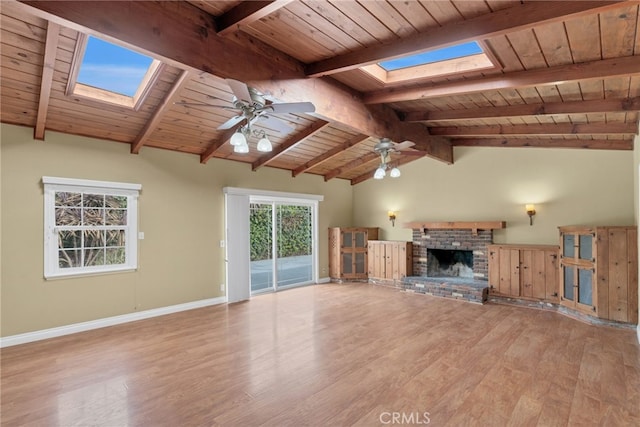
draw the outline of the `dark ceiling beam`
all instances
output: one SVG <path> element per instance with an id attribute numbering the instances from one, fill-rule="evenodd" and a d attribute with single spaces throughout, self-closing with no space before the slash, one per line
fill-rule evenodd
<path id="1" fill-rule="evenodd" d="M 619 112 L 640 111 L 640 97 L 633 98 L 576 101 L 512 105 L 506 106 L 453 110 L 408 112 L 403 114 L 402 121 L 415 122 L 420 121 L 424 122 L 496 118 L 507 118 L 523 116 L 562 115 Z"/>
<path id="2" fill-rule="evenodd" d="M 398 167 L 419 159 L 426 155 L 423 153 L 410 153 L 412 154 L 406 157 L 402 157 L 396 160 L 388 163 L 389 168 Z M 378 166 L 377 164 L 374 169 L 363 174 L 350 180 L 351 185 L 355 185 L 373 178 L 373 177 Z M 394 179 L 387 176 L 383 179 Z"/>
<path id="3" fill-rule="evenodd" d="M 36 123 L 34 129 L 34 139 L 39 140 L 44 140 L 46 124 L 54 72 L 55 64 L 55 60 L 57 52 L 60 28 L 59 24 L 49 22 L 47 28 L 43 66 L 41 80 L 37 114 L 36 119 Z"/>
<path id="4" fill-rule="evenodd" d="M 290 149 L 301 143 L 310 137 L 319 132 L 326 127 L 329 126 L 329 122 L 322 120 L 318 120 L 300 132 L 298 132 L 290 136 L 283 142 L 274 148 L 272 152 L 262 156 L 257 160 L 252 163 L 252 170 L 254 171 L 280 156 Z"/>
<path id="5" fill-rule="evenodd" d="M 137 154 L 161 121 L 175 101 L 178 98 L 181 91 L 189 80 L 189 73 L 187 70 L 183 70 L 173 83 L 172 87 L 157 107 L 152 116 L 145 124 L 142 130 L 136 137 L 132 144 L 131 149 L 131 154 Z"/>
<path id="6" fill-rule="evenodd" d="M 325 182 L 336 177 L 349 170 L 360 166 L 380 158 L 379 154 L 372 151 L 372 152 L 360 157 L 353 160 L 325 174 L 324 177 Z"/>
<path id="7" fill-rule="evenodd" d="M 92 1 L 89 6 L 87 1 L 43 1 L 23 0 L 18 3 L 28 7 L 28 12 L 79 31 L 85 32 L 141 49 L 150 55 L 179 68 L 206 72 L 222 78 L 233 78 L 242 81 L 282 102 L 312 102 L 316 109 L 314 116 L 330 122 L 339 123 L 352 131 L 375 137 L 386 137 L 399 142 L 409 138 L 413 141 L 429 141 L 434 146 L 430 156 L 437 158 L 443 144 L 450 149 L 450 142 L 444 138 L 431 138 L 425 126 L 417 123 L 402 123 L 393 110 L 386 106 L 365 106 L 360 94 L 331 79 L 308 79 L 304 73 L 302 63 L 256 39 L 246 35 L 235 37 L 222 37 L 216 34 L 214 17 L 185 2 L 169 1 L 161 2 L 139 1 Z M 445 158 L 440 160 L 450 163 L 452 159 Z"/>
<path id="8" fill-rule="evenodd" d="M 295 177 L 330 159 L 335 157 L 351 147 L 361 143 L 368 139 L 367 135 L 358 134 L 339 145 L 310 160 L 292 171 L 292 176 Z"/>
<path id="9" fill-rule="evenodd" d="M 453 146 L 480 147 L 528 147 L 551 148 L 599 149 L 606 150 L 633 150 L 633 140 L 607 140 L 559 139 L 500 138 L 484 138 L 480 139 L 453 139 Z"/>
<path id="10" fill-rule="evenodd" d="M 547 135 L 575 135 L 579 134 L 592 135 L 598 134 L 609 135 L 615 134 L 626 135 L 635 135 L 638 131 L 638 124 L 634 122 L 632 123 L 588 123 L 574 124 L 570 123 L 518 125 L 499 125 L 477 126 L 459 127 L 461 126 L 433 127 L 429 130 L 435 135 L 458 136 L 474 136 L 501 135 L 524 136 Z"/>
<path id="11" fill-rule="evenodd" d="M 372 92 L 364 95 L 364 102 L 370 104 L 397 102 L 483 92 L 492 90 L 511 89 L 547 85 L 558 85 L 572 82 L 640 75 L 639 60 L 637 56 L 629 56 L 602 60 L 508 73 L 483 77 L 472 78 L 436 85 L 422 85 L 409 88 L 389 89 Z"/>
<path id="12" fill-rule="evenodd" d="M 544 23 L 558 22 L 587 13 L 595 13 L 629 3 L 624 1 L 534 1 L 521 4 L 467 20 L 447 24 L 401 40 L 380 45 L 367 47 L 363 49 L 326 59 L 309 65 L 306 69 L 307 76 L 316 77 L 346 71 L 385 60 L 471 41 L 482 40 L 538 26 Z"/>
<path id="13" fill-rule="evenodd" d="M 276 0 L 274 1 L 248 1 L 242 2 L 222 15 L 215 18 L 217 32 L 221 35 L 226 35 L 238 30 L 243 25 L 248 25 L 255 21 L 264 17 L 285 6 L 293 0 Z"/>
<path id="14" fill-rule="evenodd" d="M 231 138 L 236 131 L 246 123 L 246 120 L 242 120 L 231 128 L 224 131 L 219 139 L 214 140 L 210 146 L 200 155 L 200 163 L 205 165 L 212 156 Z"/>

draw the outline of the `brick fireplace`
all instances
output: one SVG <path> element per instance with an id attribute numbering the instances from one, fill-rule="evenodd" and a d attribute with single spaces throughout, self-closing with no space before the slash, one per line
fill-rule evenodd
<path id="1" fill-rule="evenodd" d="M 404 225 L 413 230 L 413 276 L 405 278 L 402 285 L 406 291 L 463 300 L 476 303 L 483 303 L 488 298 L 488 260 L 487 245 L 493 243 L 493 229 L 505 228 L 506 222 L 434 222 L 429 223 L 411 223 Z"/>
<path id="2" fill-rule="evenodd" d="M 429 271 L 429 266 L 434 264 L 429 262 L 429 250 L 468 251 L 472 253 L 472 278 L 478 280 L 488 280 L 488 261 L 486 245 L 493 243 L 493 234 L 492 230 L 477 230 L 477 234 L 474 235 L 471 229 L 467 230 L 459 229 L 413 229 L 413 275 L 420 276 L 437 277 L 441 275 L 433 271 Z"/>

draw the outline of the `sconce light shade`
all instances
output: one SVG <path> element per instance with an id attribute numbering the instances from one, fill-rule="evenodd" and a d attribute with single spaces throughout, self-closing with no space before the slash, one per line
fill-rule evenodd
<path id="1" fill-rule="evenodd" d="M 389 211 L 388 213 L 388 217 L 391 222 L 393 227 L 395 226 L 395 223 L 396 215 L 394 211 Z"/>
<path id="2" fill-rule="evenodd" d="M 235 147 L 238 146 L 247 144 L 246 137 L 239 131 L 238 131 L 234 133 L 230 139 L 230 144 Z"/>
<path id="3" fill-rule="evenodd" d="M 374 175 L 374 179 L 382 179 L 385 177 L 386 173 L 385 169 L 382 165 L 375 171 Z"/>
<path id="4" fill-rule="evenodd" d="M 525 208 L 528 215 L 530 219 L 530 226 L 532 225 L 532 221 L 533 217 L 536 213 L 535 206 L 534 204 L 526 204 Z"/>
<path id="5" fill-rule="evenodd" d="M 402 176 L 400 170 L 396 167 L 395 167 L 391 169 L 390 173 L 390 177 L 395 178 Z"/>
<path id="6" fill-rule="evenodd" d="M 266 135 L 265 135 L 258 141 L 257 146 L 257 150 L 261 152 L 271 152 L 273 148 L 271 143 L 269 139 L 268 139 Z"/>

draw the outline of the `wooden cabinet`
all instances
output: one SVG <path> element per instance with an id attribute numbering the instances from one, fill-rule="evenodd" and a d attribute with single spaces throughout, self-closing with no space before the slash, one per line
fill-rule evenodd
<path id="1" fill-rule="evenodd" d="M 378 228 L 371 228 L 355 227 L 347 228 L 333 227 L 329 229 L 329 274 L 331 279 L 335 281 L 348 280 L 366 280 L 368 272 L 367 257 L 367 244 L 370 239 L 378 239 Z"/>
<path id="2" fill-rule="evenodd" d="M 558 301 L 558 247 L 546 245 L 487 245 L 488 255 L 489 290 L 491 294 L 497 295 L 549 301 Z"/>
<path id="3" fill-rule="evenodd" d="M 368 243 L 368 275 L 369 279 L 376 279 L 388 281 L 398 281 L 412 274 L 412 259 L 413 255 L 412 248 L 412 242 L 400 241 L 384 241 L 370 240 Z"/>
<path id="4" fill-rule="evenodd" d="M 606 319 L 630 323 L 638 323 L 638 305 L 637 234 L 636 227 L 593 227 L 574 226 L 570 227 L 560 227 L 560 264 L 561 268 L 560 285 L 561 304 L 570 308 Z"/>

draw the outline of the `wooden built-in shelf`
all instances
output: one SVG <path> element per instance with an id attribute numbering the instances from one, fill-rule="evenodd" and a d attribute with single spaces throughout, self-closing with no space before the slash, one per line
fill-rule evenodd
<path id="1" fill-rule="evenodd" d="M 404 228 L 419 229 L 427 230 L 428 229 L 470 229 L 473 235 L 477 235 L 477 231 L 480 229 L 486 230 L 487 229 L 502 229 L 506 227 L 506 221 L 491 221 L 469 222 L 464 222 L 457 221 L 453 222 L 410 222 L 404 224 Z"/>

